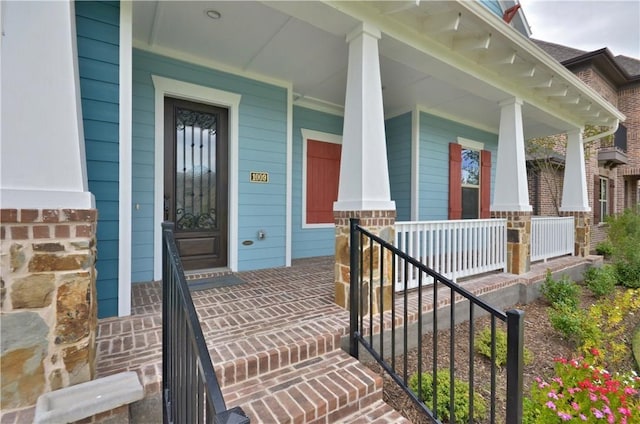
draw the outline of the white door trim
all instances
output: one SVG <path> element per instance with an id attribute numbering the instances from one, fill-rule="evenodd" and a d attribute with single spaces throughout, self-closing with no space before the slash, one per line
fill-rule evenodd
<path id="1" fill-rule="evenodd" d="M 162 272 L 162 242 L 161 225 L 164 215 L 163 207 L 164 197 L 164 97 L 167 96 L 229 108 L 229 143 L 228 152 L 229 156 L 228 229 L 228 267 L 233 271 L 237 271 L 238 263 L 238 151 L 239 105 L 242 95 L 159 76 L 152 75 L 153 84 L 155 89 L 155 123 L 154 218 L 154 280 L 160 280 Z"/>

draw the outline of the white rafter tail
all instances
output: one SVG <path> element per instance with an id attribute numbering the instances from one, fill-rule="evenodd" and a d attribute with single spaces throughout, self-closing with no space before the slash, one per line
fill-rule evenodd
<path id="1" fill-rule="evenodd" d="M 402 2 L 400 3 L 396 2 L 392 2 L 392 4 L 382 8 L 381 13 L 387 15 L 395 14 L 418 7 L 420 3 L 420 0 L 412 0 L 410 1 Z"/>
<path id="2" fill-rule="evenodd" d="M 592 112 L 588 112 L 583 115 L 587 117 L 587 118 L 594 119 L 599 117 L 601 113 L 600 111 L 594 111 Z"/>
<path id="3" fill-rule="evenodd" d="M 513 76 L 523 78 L 529 79 L 534 77 L 536 73 L 536 67 L 527 63 L 517 62 L 510 66 L 505 68 L 505 72 Z"/>
<path id="4" fill-rule="evenodd" d="M 574 96 L 568 95 L 564 97 L 559 99 L 559 102 L 565 104 L 579 104 L 581 97 L 579 96 Z"/>
<path id="5" fill-rule="evenodd" d="M 590 103 L 583 105 L 576 110 L 579 112 L 589 112 L 587 111 L 591 110 L 592 104 Z"/>
<path id="6" fill-rule="evenodd" d="M 551 86 L 553 87 L 537 89 L 542 93 L 542 94 L 548 97 L 564 97 L 566 96 L 568 92 L 568 88 L 566 86 L 556 87 Z"/>
<path id="7" fill-rule="evenodd" d="M 516 51 L 502 52 L 492 52 L 488 53 L 482 57 L 479 61 L 480 64 L 491 66 L 512 65 L 515 63 L 516 57 Z"/>
<path id="8" fill-rule="evenodd" d="M 491 42 L 491 34 L 487 34 L 480 37 L 462 38 L 454 39 L 453 45 L 453 49 L 459 51 L 467 51 L 488 50 Z"/>
<path id="9" fill-rule="evenodd" d="M 422 20 L 422 29 L 424 33 L 437 34 L 458 31 L 461 19 L 461 13 L 442 13 L 440 14 L 430 15 Z"/>
<path id="10" fill-rule="evenodd" d="M 533 79 L 530 81 L 525 84 L 530 88 L 549 88 L 552 86 L 553 82 L 553 78 L 549 77 L 551 78 L 541 78 Z"/>

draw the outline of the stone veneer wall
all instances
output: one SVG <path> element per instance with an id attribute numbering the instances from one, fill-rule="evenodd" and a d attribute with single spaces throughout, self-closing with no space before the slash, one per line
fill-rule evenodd
<path id="1" fill-rule="evenodd" d="M 530 248 L 531 238 L 531 212 L 504 211 L 503 212 L 491 211 L 492 218 L 507 219 L 507 272 L 519 275 L 529 271 L 531 262 Z"/>
<path id="2" fill-rule="evenodd" d="M 574 234 L 575 238 L 575 245 L 574 254 L 577 256 L 586 257 L 590 254 L 591 246 L 591 220 L 592 212 L 561 212 L 561 216 L 574 216 L 574 226 L 575 230 Z"/>
<path id="3" fill-rule="evenodd" d="M 396 210 L 386 210 L 382 211 L 338 211 L 334 213 L 336 227 L 335 270 L 335 304 L 349 310 L 350 268 L 350 218 L 360 218 L 360 226 L 390 243 L 394 243 L 395 233 L 395 224 Z M 391 310 L 391 304 L 393 285 L 392 279 L 391 252 L 385 251 L 384 262 L 385 275 L 381 277 L 379 273 L 380 265 L 379 261 L 380 257 L 379 245 L 374 244 L 372 253 L 367 243 L 363 251 L 363 258 L 367 273 L 364 275 L 365 285 L 363 289 L 363 296 L 369 296 L 369 278 L 373 286 L 373 313 L 379 312 L 381 301 L 383 310 Z M 374 271 L 372 277 L 368 277 L 368 268 L 369 260 L 372 254 Z M 369 299 L 367 298 L 362 303 L 365 309 L 362 313 L 368 313 Z"/>
<path id="4" fill-rule="evenodd" d="M 97 211 L 68 209 L 2 209 L 0 215 L 0 263 L 1 267 L 0 310 L 1 350 L 0 362 L 2 381 L 0 404 L 3 411 L 34 405 L 40 394 L 93 379 L 95 375 L 96 355 L 95 343 L 97 323 L 95 244 Z"/>

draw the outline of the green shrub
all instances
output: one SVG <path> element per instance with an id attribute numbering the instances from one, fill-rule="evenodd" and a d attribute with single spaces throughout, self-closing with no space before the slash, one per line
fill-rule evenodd
<path id="1" fill-rule="evenodd" d="M 599 268 L 594 267 L 588 268 L 584 275 L 585 280 L 585 284 L 592 293 L 597 297 L 605 296 L 611 294 L 614 290 L 618 280 L 615 267 L 607 264 Z"/>
<path id="2" fill-rule="evenodd" d="M 596 321 L 591 318 L 587 310 L 574 307 L 576 306 L 560 303 L 555 303 L 549 311 L 549 319 L 552 326 L 555 330 L 561 333 L 564 338 L 573 342 L 578 346 L 581 346 L 585 340 L 589 340 L 598 339 L 600 331 Z"/>
<path id="3" fill-rule="evenodd" d="M 640 288 L 640 266 L 624 261 L 615 261 L 615 268 L 617 275 L 620 284 L 626 287 L 634 289 L 636 288 Z"/>
<path id="4" fill-rule="evenodd" d="M 507 358 L 507 332 L 501 329 L 496 329 L 495 336 L 495 366 L 502 366 L 506 364 Z M 482 355 L 490 359 L 491 359 L 491 329 L 488 326 L 481 331 L 475 339 L 474 344 L 475 350 Z M 525 364 L 530 364 L 533 358 L 531 351 L 525 347 L 523 357 Z"/>
<path id="5" fill-rule="evenodd" d="M 553 305 L 561 304 L 569 306 L 573 308 L 577 308 L 580 294 L 580 287 L 574 282 L 570 280 L 568 276 L 564 275 L 559 280 L 555 280 L 551 275 L 551 271 L 548 271 L 544 282 L 541 287 L 541 293 L 553 307 Z"/>
<path id="6" fill-rule="evenodd" d="M 436 404 L 438 418 L 451 421 L 449 412 L 450 388 L 450 376 L 448 370 L 442 370 L 437 372 L 436 376 L 437 386 L 437 406 Z M 459 379 L 454 379 L 454 412 L 455 422 L 469 422 L 469 384 Z M 422 373 L 421 388 L 419 398 L 425 403 L 428 408 L 433 409 L 433 376 L 429 373 Z M 477 421 L 482 419 L 486 416 L 487 408 L 486 402 L 482 396 L 475 392 L 473 393 L 474 412 L 473 419 Z M 418 395 L 418 373 L 414 373 L 409 380 L 409 386 L 412 391 Z"/>
<path id="7" fill-rule="evenodd" d="M 604 258 L 610 258 L 613 253 L 613 246 L 611 242 L 612 241 L 606 240 L 597 244 L 595 249 L 597 254 L 600 255 L 604 256 Z"/>
<path id="8" fill-rule="evenodd" d="M 632 288 L 640 288 L 640 214 L 627 209 L 622 215 L 607 217 L 608 227 L 608 239 L 611 243 L 612 247 L 612 260 L 615 265 L 619 280 L 622 285 Z"/>

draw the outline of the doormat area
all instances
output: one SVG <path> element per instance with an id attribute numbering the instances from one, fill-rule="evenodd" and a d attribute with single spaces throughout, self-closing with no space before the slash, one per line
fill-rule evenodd
<path id="1" fill-rule="evenodd" d="M 209 289 L 238 285 L 246 282 L 234 274 L 228 274 L 220 276 L 202 279 L 195 280 L 191 280 L 187 281 L 190 291 L 197 291 Z"/>

